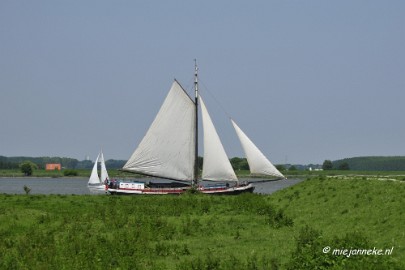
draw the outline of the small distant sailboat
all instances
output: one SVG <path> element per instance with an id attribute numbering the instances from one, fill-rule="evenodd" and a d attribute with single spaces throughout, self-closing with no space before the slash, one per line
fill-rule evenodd
<path id="1" fill-rule="evenodd" d="M 105 184 L 109 179 L 108 173 L 106 167 L 104 158 L 103 153 L 101 150 L 95 161 L 90 177 L 88 182 L 88 186 L 91 191 L 96 191 L 100 190 L 105 191 Z M 100 176 L 99 178 L 98 171 L 98 163 L 100 163 Z"/>
<path id="2" fill-rule="evenodd" d="M 118 181 L 109 184 L 108 191 L 112 194 L 181 194 L 191 188 L 195 188 L 202 193 L 209 194 L 237 194 L 254 191 L 254 186 L 250 183 L 240 183 L 231 165 L 202 98 L 198 91 L 198 68 L 195 64 L 195 78 L 194 83 L 195 97 L 194 101 L 182 87 L 177 80 L 174 81 L 170 90 L 155 119 L 137 148 L 124 166 L 122 170 L 154 177 L 174 180 L 181 182 L 161 183 L 153 183 Z M 263 174 L 278 178 L 285 178 L 262 153 L 236 124 L 233 120 L 231 120 L 242 145 L 250 167 L 253 174 Z M 203 123 L 204 147 L 204 158 L 202 174 L 202 180 L 221 182 L 217 184 L 204 186 L 198 184 L 198 104 L 200 104 Z M 228 182 L 233 182 L 232 187 Z"/>

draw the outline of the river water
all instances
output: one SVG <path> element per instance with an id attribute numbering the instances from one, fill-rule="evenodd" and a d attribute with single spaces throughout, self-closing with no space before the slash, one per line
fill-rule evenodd
<path id="1" fill-rule="evenodd" d="M 73 194 L 77 195 L 88 194 L 93 194 L 87 187 L 88 178 L 0 178 L 0 194 L 4 193 L 7 194 L 25 194 L 24 187 L 25 185 L 31 189 L 30 194 Z M 301 182 L 303 180 L 297 179 L 290 179 L 286 180 L 272 181 L 267 182 L 253 183 L 255 187 L 254 193 L 269 194 Z M 137 181 L 142 181 L 144 180 L 149 181 L 152 179 L 137 179 Z M 249 179 L 239 179 L 242 181 L 249 181 Z M 154 183 L 160 180 L 153 180 Z"/>

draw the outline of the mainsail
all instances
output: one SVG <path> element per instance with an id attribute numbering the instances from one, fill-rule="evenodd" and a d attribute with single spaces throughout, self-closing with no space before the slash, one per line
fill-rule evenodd
<path id="1" fill-rule="evenodd" d="M 232 119 L 231 120 L 241 144 L 244 151 L 252 174 L 259 174 L 285 178 L 283 174 L 276 169 L 275 167 L 263 154 L 247 136 Z"/>
<path id="2" fill-rule="evenodd" d="M 100 154 L 99 154 L 96 159 L 93 167 L 91 175 L 88 182 L 88 185 L 99 185 L 101 183 L 100 179 L 98 175 L 97 169 L 98 163 L 100 156 Z"/>
<path id="3" fill-rule="evenodd" d="M 123 170 L 159 177 L 187 181 L 191 181 L 194 177 L 195 149 L 195 104 L 177 81 L 174 81 L 169 92 L 156 117 L 138 147 L 124 166 Z"/>
<path id="4" fill-rule="evenodd" d="M 218 135 L 208 112 L 201 96 L 199 98 L 201 106 L 202 116 L 203 122 L 204 144 L 204 160 L 203 167 L 202 178 L 206 180 L 219 181 L 236 181 L 238 180 L 228 158 Z"/>

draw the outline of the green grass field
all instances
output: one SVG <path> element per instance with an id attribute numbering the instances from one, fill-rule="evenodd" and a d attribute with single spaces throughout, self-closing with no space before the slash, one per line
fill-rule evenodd
<path id="1" fill-rule="evenodd" d="M 321 176 L 309 179 L 294 186 L 267 196 L 251 194 L 230 197 L 195 195 L 190 194 L 178 196 L 137 196 L 119 197 L 115 196 L 33 195 L 0 195 L 0 269 L 405 269 L 405 232 L 402 227 L 405 221 L 404 206 L 405 183 L 401 181 L 389 181 L 347 177 L 339 179 Z M 350 257 L 332 254 L 332 249 L 392 249 L 392 255 L 354 255 Z M 324 247 L 331 247 L 331 252 L 323 253 Z"/>

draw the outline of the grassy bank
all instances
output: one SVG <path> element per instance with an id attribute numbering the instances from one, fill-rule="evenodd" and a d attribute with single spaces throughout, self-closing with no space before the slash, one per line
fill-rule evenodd
<path id="1" fill-rule="evenodd" d="M 301 178 L 324 176 L 324 177 L 335 176 L 346 176 L 350 177 L 355 176 L 363 176 L 370 177 L 368 176 L 383 177 L 392 177 L 398 180 L 405 180 L 405 171 L 366 171 L 344 170 L 337 170 L 315 171 L 300 171 L 288 171 L 283 173 L 288 177 L 292 178 L 296 177 Z"/>
<path id="2" fill-rule="evenodd" d="M 269 196 L 251 194 L 232 197 L 222 197 L 195 195 L 169 196 L 141 196 L 117 197 L 113 196 L 15 195 L 0 195 L 0 269 L 331 269 L 404 269 L 405 237 L 402 227 L 405 220 L 404 205 L 405 184 L 401 182 L 353 179 L 327 179 L 322 177 L 308 180 Z M 332 248 L 363 249 L 384 249 L 394 247 L 392 255 L 382 256 L 354 256 L 348 257 L 322 253 L 322 249 L 328 245 Z"/>
<path id="3" fill-rule="evenodd" d="M 323 247 L 329 246 L 333 249 L 352 249 L 371 248 L 384 249 L 393 248 L 392 256 L 360 256 L 348 258 L 341 256 L 331 256 L 337 265 L 341 265 L 343 269 L 348 269 L 342 266 L 359 260 L 359 264 L 354 269 L 405 269 L 405 233 L 402 228 L 405 221 L 405 211 L 403 207 L 405 203 L 405 183 L 401 181 L 383 180 L 392 178 L 392 176 L 381 176 L 377 178 L 361 176 L 353 177 L 323 177 L 309 179 L 297 185 L 281 191 L 269 197 L 270 201 L 284 210 L 287 215 L 294 220 L 295 235 L 299 231 L 305 236 L 303 240 L 307 240 L 305 249 L 314 266 L 325 262 L 320 253 Z M 370 263 L 369 267 L 361 266 L 362 259 Z M 305 261 L 311 261 L 307 256 Z"/>

